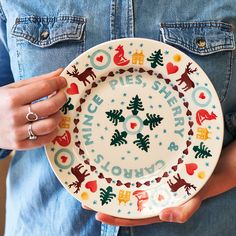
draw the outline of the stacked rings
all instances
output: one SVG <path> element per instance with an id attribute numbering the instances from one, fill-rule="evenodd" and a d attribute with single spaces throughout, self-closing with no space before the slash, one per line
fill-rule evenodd
<path id="1" fill-rule="evenodd" d="M 26 115 L 26 119 L 30 122 L 33 122 L 38 120 L 38 115 L 34 112 L 31 111 L 31 105 L 29 105 L 28 112 Z M 37 137 L 34 133 L 32 129 L 32 123 L 30 123 L 28 127 L 28 136 L 29 140 L 36 140 L 37 138 Z"/>

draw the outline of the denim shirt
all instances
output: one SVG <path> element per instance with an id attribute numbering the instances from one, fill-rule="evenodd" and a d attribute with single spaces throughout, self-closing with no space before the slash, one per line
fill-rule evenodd
<path id="1" fill-rule="evenodd" d="M 175 47 L 187 54 L 202 67 L 213 83 L 221 101 L 225 119 L 225 129 L 224 146 L 236 139 L 236 59 L 235 45 L 236 23 L 236 7 L 235 0 L 197 0 L 193 1 L 183 0 L 176 1 L 168 0 L 110 0 L 96 1 L 92 0 L 44 1 L 20 0 L 0 0 L 0 86 L 15 81 L 22 80 L 57 69 L 59 67 L 64 67 L 76 57 L 91 47 L 108 40 L 127 37 L 142 37 L 162 41 Z M 95 220 L 93 212 L 82 209 L 80 203 L 67 193 L 57 179 L 51 169 L 48 162 L 43 147 L 28 151 L 17 151 L 11 163 L 7 179 L 7 207 L 5 235 L 35 235 L 76 235 L 83 236 L 110 235 L 131 235 L 233 235 L 236 231 L 235 219 L 236 205 L 236 193 L 235 189 L 205 202 L 196 214 L 186 223 L 182 225 L 162 223 L 139 227 L 114 227 L 99 223 Z M 3 158 L 10 151 L 0 150 Z"/>

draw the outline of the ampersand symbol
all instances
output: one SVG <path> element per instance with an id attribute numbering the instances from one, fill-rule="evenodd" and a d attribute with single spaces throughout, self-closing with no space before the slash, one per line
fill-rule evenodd
<path id="1" fill-rule="evenodd" d="M 179 149 L 178 145 L 175 144 L 175 142 L 171 142 L 168 148 L 168 150 L 173 151 L 177 151 Z"/>

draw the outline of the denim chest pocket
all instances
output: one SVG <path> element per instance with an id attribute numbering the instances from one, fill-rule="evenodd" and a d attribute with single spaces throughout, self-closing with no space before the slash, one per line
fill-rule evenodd
<path id="1" fill-rule="evenodd" d="M 71 61 L 80 54 L 85 51 L 85 32 L 86 18 L 79 16 L 71 16 L 65 15 L 63 16 L 51 17 L 43 16 L 45 17 L 32 16 L 20 17 L 16 19 L 11 31 L 12 38 L 16 45 L 17 65 L 18 63 L 20 79 L 31 76 L 29 73 L 29 68 L 32 68 L 32 60 L 36 63 L 37 68 L 43 68 L 46 64 L 47 71 L 51 70 L 50 65 L 55 69 L 55 67 L 64 67 Z M 42 71 L 38 71 L 38 74 L 46 72 L 42 69 Z M 46 62 L 51 59 L 50 63 Z M 37 59 L 37 64 L 35 60 L 35 59 Z"/>
<path id="2" fill-rule="evenodd" d="M 178 48 L 183 51 L 199 64 L 206 73 L 213 84 L 218 94 L 220 101 L 223 102 L 226 96 L 227 92 L 230 82 L 232 72 L 233 50 L 235 49 L 235 45 L 234 36 L 231 25 L 226 23 L 213 21 L 211 22 L 193 22 L 171 23 L 161 23 L 161 40 L 166 43 Z"/>

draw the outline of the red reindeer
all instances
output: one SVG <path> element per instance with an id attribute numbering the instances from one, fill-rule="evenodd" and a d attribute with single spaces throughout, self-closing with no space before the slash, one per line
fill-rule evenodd
<path id="1" fill-rule="evenodd" d="M 183 87 L 183 90 L 186 91 L 190 89 L 190 88 L 194 88 L 195 86 L 193 82 L 190 78 L 189 76 L 192 72 L 193 73 L 197 71 L 197 69 L 196 67 L 193 71 L 190 67 L 190 65 L 193 63 L 189 62 L 186 67 L 185 71 L 181 76 L 181 78 L 176 80 L 177 82 L 180 81 L 178 85 L 182 85 L 180 84 L 185 83 L 185 87 Z"/>
<path id="2" fill-rule="evenodd" d="M 174 178 L 176 181 L 177 182 L 173 184 L 171 180 L 167 181 L 168 184 L 171 189 L 172 192 L 176 192 L 179 189 L 184 186 L 185 190 L 189 196 L 190 195 L 192 194 L 188 191 L 192 188 L 196 190 L 196 187 L 195 186 L 191 184 L 186 182 L 185 180 L 181 178 L 179 174 L 177 174 L 177 178 L 175 175 Z"/>
<path id="3" fill-rule="evenodd" d="M 87 171 L 86 169 L 83 173 L 80 171 L 84 166 L 81 164 L 80 164 L 76 166 L 71 168 L 71 171 L 74 176 L 75 176 L 78 181 L 73 182 L 73 183 L 68 186 L 70 189 L 73 185 L 76 189 L 77 190 L 73 193 L 78 193 L 78 192 L 80 189 L 82 182 L 84 182 L 85 178 L 91 174 L 85 172 L 87 172 Z"/>
<path id="4" fill-rule="evenodd" d="M 83 82 L 84 86 L 86 86 L 88 82 L 89 85 L 90 83 L 90 82 L 87 78 L 90 76 L 93 80 L 97 77 L 96 76 L 92 70 L 94 68 L 90 67 L 86 68 L 82 73 L 79 73 L 79 72 L 75 65 L 73 65 L 74 71 L 73 69 L 72 73 L 67 70 L 67 74 L 70 76 L 77 78 L 78 80 Z"/>
<path id="5" fill-rule="evenodd" d="M 118 51 L 114 56 L 114 58 L 113 59 L 115 64 L 119 66 L 124 66 L 128 64 L 129 64 L 130 60 L 126 59 L 124 56 L 124 50 L 122 45 L 120 45 L 114 50 Z"/>

